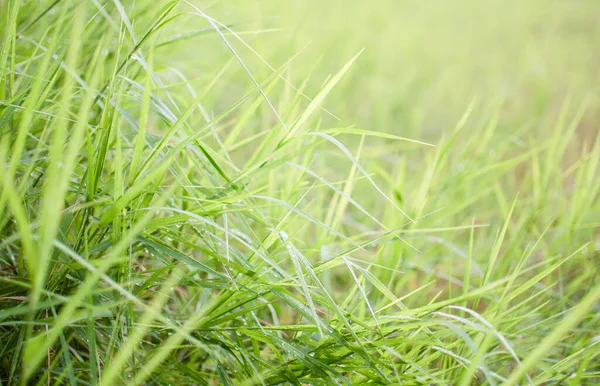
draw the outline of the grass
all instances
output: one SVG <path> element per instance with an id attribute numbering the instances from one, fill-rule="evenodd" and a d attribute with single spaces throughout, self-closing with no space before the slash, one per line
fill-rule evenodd
<path id="1" fill-rule="evenodd" d="M 276 1 L 150 1 L 0 0 L 0 273 L 0 385 L 224 384 L 228 385 L 431 384 L 578 385 L 600 383 L 600 199 L 600 151 L 597 55 L 592 49 L 600 39 L 596 2 L 437 2 L 433 5 L 386 0 L 375 6 L 360 2 L 292 1 L 284 7 Z"/>

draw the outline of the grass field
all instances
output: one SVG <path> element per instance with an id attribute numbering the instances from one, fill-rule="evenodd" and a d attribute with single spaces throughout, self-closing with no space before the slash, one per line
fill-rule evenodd
<path id="1" fill-rule="evenodd" d="M 374 384 L 421 385 L 588 385 L 600 383 L 600 45 L 600 4 L 595 1 L 491 1 L 220 0 L 0 0 L 0 385 L 335 385 Z"/>

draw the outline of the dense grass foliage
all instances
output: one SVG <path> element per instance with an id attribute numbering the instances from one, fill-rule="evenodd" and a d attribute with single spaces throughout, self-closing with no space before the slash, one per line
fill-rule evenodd
<path id="1" fill-rule="evenodd" d="M 434 384 L 580 385 L 600 382 L 600 153 L 598 81 L 600 29 L 595 1 L 489 2 L 301 1 L 0 0 L 0 385 L 223 384 L 227 385 Z"/>

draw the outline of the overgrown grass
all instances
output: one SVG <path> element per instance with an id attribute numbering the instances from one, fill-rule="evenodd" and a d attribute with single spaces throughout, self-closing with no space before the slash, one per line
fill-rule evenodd
<path id="1" fill-rule="evenodd" d="M 597 57 L 585 50 L 599 42 L 594 2 L 554 2 L 437 4 L 438 8 L 383 0 L 379 7 L 361 2 L 249 2 L 0 0 L 1 45 L 0 56 L 0 382 L 7 385 L 222 384 L 230 385 L 429 384 L 591 384 L 600 382 L 600 288 L 598 262 L 600 258 L 600 137 L 598 133 Z"/>

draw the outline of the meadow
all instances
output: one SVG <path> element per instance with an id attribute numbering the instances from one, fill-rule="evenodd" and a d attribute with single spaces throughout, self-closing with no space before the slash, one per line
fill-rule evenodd
<path id="1" fill-rule="evenodd" d="M 0 385 L 531 385 L 589 385 L 600 383 L 600 53 L 600 4 L 593 0 L 466 1 L 334 0 L 0 0 Z"/>

